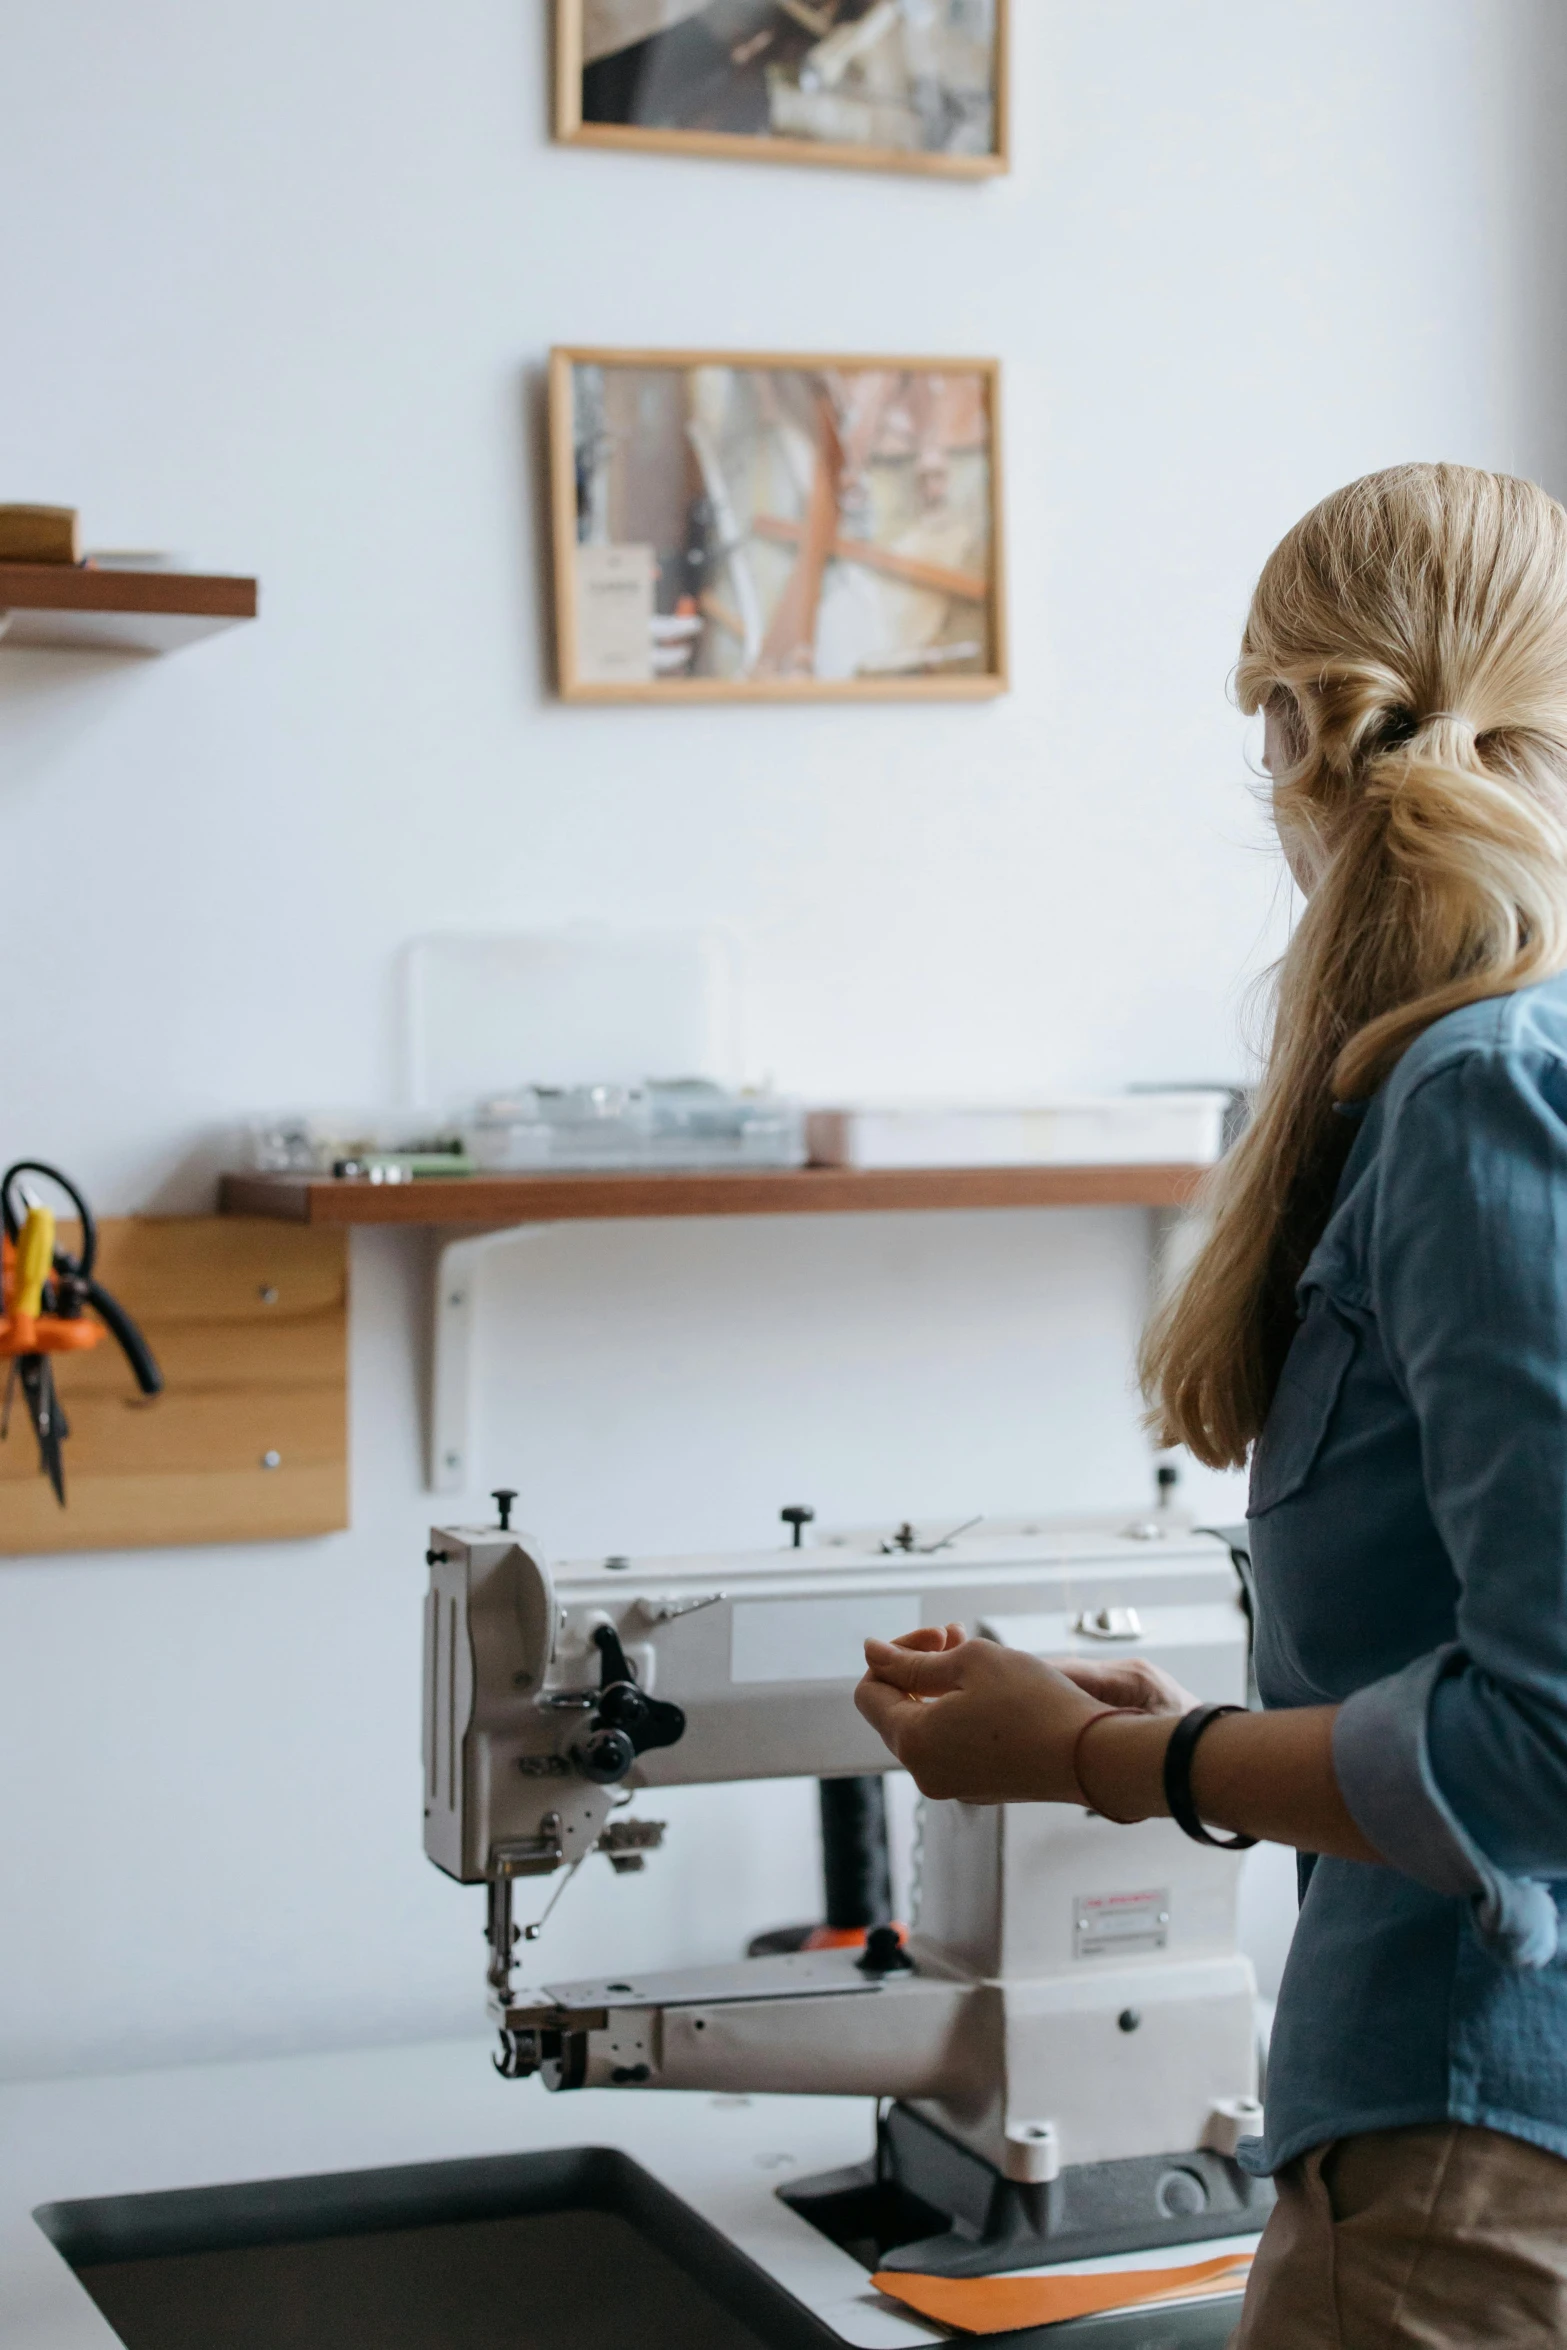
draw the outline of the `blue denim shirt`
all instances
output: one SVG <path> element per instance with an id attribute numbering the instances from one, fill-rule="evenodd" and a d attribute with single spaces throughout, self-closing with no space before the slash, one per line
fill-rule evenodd
<path id="1" fill-rule="evenodd" d="M 1313 2145 L 1355 2132 L 1453 2118 L 1567 2149 L 1567 1780 L 1567 976 L 1447 1015 L 1416 1040 L 1364 1112 L 1326 1227 L 1298 1286 L 1301 1317 L 1252 1466 L 1249 1511 L 1257 1601 L 1257 1681 L 1267 1707 L 1339 1703 L 1333 1757 L 1346 1804 L 1386 1867 L 1327 1858 L 1303 1866 L 1304 1897 L 1281 1993 L 1268 2075 L 1265 2143 L 1252 2146 L 1252 2168 L 1274 2168 Z"/>

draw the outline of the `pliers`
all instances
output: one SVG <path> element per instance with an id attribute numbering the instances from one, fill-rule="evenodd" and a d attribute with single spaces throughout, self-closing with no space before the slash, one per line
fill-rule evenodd
<path id="1" fill-rule="evenodd" d="M 0 1317 L 0 1356 L 10 1360 L 0 1437 L 7 1435 L 14 1390 L 20 1385 L 39 1448 L 41 1467 L 63 1507 L 65 1491 L 61 1445 L 69 1430 L 55 1384 L 51 1357 L 58 1353 L 86 1351 L 100 1343 L 106 1327 L 116 1339 L 142 1394 L 152 1397 L 163 1390 L 163 1377 L 142 1333 L 120 1303 L 94 1279 L 98 1232 L 91 1210 L 76 1186 L 54 1166 L 25 1160 L 14 1163 L 0 1179 L 0 1217 L 3 1221 L 0 1278 L 5 1310 Z M 80 1254 L 57 1247 L 54 1213 L 29 1196 L 21 1179 L 30 1175 L 42 1178 L 66 1193 L 80 1221 Z"/>

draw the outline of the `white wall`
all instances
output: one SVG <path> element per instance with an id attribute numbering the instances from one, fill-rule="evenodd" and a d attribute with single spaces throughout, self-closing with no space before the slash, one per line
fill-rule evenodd
<path id="1" fill-rule="evenodd" d="M 1224 697 L 1249 581 L 1279 530 L 1340 479 L 1411 454 L 1520 467 L 1554 462 L 1561 298 L 1535 296 L 1554 254 L 1553 11 L 1540 0 L 1016 0 L 1016 172 L 989 187 L 564 152 L 545 142 L 544 0 L 0 1 L 6 130 L 0 149 L 0 495 L 78 502 L 93 543 L 165 546 L 263 578 L 262 622 L 159 665 L 0 651 L 0 852 L 6 874 L 0 1140 L 62 1159 L 110 1210 L 205 1207 L 224 1122 L 260 1106 L 381 1096 L 392 1083 L 391 958 L 428 928 L 730 920 L 748 939 L 752 1063 L 803 1090 L 1112 1085 L 1233 1071 L 1242 984 L 1278 939 L 1285 908 L 1247 791 L 1246 732 Z M 477 2016 L 478 1909 L 422 1863 L 417 1836 L 420 1244 L 380 1235 L 355 1247 L 354 1532 L 319 1544 L 4 1565 L 0 1583 L 0 2072 L 19 2074 L 460 2030 Z M 769 1541 L 780 1501 L 813 1500 L 827 1517 L 1121 1504 L 1147 1475 L 1126 1373 L 1142 1290 L 1140 1218 L 1090 1212 L 556 1232 L 499 1263 L 486 1311 L 485 1463 L 555 1550 Z M 537 372 L 552 340 L 1000 353 L 1005 363 L 1015 692 L 983 709 L 567 712 L 548 700 L 542 653 Z M 745 1931 L 813 1906 L 809 1788 L 672 1798 L 674 1849 L 644 1880 L 575 1886 L 547 1949 L 552 1972 L 728 1954 Z M 1266 1896 L 1255 1929 L 1276 1955 L 1283 1909 Z"/>

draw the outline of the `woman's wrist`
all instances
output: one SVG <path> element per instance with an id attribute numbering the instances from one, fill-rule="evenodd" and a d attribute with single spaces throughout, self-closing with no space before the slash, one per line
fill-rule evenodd
<path id="1" fill-rule="evenodd" d="M 1069 1770 L 1072 1796 L 1087 1808 L 1096 1809 L 1082 1782 L 1080 1760 L 1085 1740 L 1106 1720 L 1138 1710 L 1107 1703 L 1099 1706 L 1084 1716 L 1073 1740 Z"/>
<path id="2" fill-rule="evenodd" d="M 1164 1755 L 1179 1715 L 1116 1711 L 1091 1718 L 1079 1740 L 1076 1761 L 1077 1783 L 1089 1808 L 1124 1825 L 1152 1817 L 1169 1816 L 1163 1785 Z"/>
<path id="3" fill-rule="evenodd" d="M 1230 1714 L 1214 1721 L 1201 1738 L 1191 1768 L 1191 1792 L 1198 1815 L 1211 1829 L 1235 1832 L 1336 1857 L 1374 1863 L 1381 1859 L 1347 1809 L 1332 1766 L 1333 1707 Z M 1163 1782 L 1166 1752 L 1180 1713 L 1131 1716 L 1117 1712 L 1095 1720 L 1080 1740 L 1077 1762 L 1080 1792 L 1091 1808 L 1109 1819 L 1127 1822 L 1170 1815 Z"/>

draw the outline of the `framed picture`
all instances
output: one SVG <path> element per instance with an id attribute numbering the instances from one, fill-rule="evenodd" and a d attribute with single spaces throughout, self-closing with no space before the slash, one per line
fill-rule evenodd
<path id="1" fill-rule="evenodd" d="M 556 0 L 556 136 L 566 142 L 981 177 L 1007 170 L 1007 0 Z"/>
<path id="2" fill-rule="evenodd" d="M 1000 527 L 998 367 L 988 360 L 574 349 L 551 354 L 550 425 L 559 686 L 565 699 L 581 701 L 981 698 L 1006 690 Z"/>

